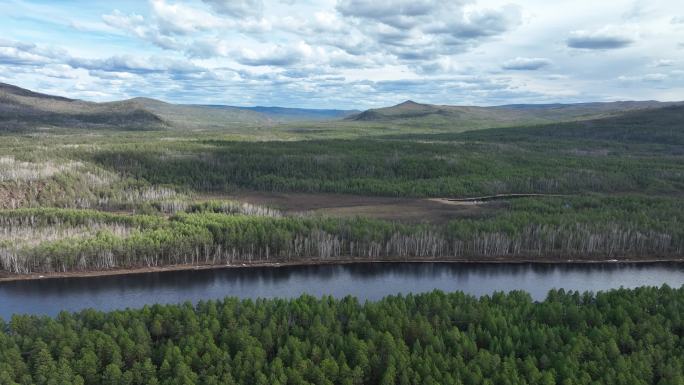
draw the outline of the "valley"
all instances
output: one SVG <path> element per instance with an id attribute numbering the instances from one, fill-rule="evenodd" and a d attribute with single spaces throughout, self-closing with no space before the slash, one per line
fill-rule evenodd
<path id="1" fill-rule="evenodd" d="M 2 133 L 0 172 L 0 221 L 4 235 L 0 237 L 0 268 L 8 279 L 69 274 L 223 266 L 389 261 L 553 262 L 580 261 L 679 261 L 684 253 L 684 235 L 680 221 L 684 216 L 684 105 L 650 102 L 462 108 L 406 102 L 394 107 L 321 120 L 282 121 L 266 116 L 270 109 L 245 110 L 229 117 L 233 107 L 181 106 L 143 99 L 121 103 L 140 106 L 166 123 L 141 129 L 111 125 L 107 130 L 89 126 L 11 128 Z M 44 100 L 54 100 L 51 113 L 64 113 L 67 103 L 70 118 L 96 108 L 89 104 L 4 86 L 5 100 L 45 106 Z M 434 113 L 446 119 L 444 124 L 432 124 Z"/>

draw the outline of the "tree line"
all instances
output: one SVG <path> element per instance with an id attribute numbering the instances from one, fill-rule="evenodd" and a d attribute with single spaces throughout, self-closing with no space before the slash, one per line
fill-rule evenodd
<path id="1" fill-rule="evenodd" d="M 194 204 L 170 216 L 117 214 L 90 210 L 50 209 L 25 209 L 0 211 L 0 227 L 11 234 L 14 228 L 20 228 L 23 234 L 35 230 L 35 239 L 0 241 L 0 269 L 13 273 L 56 272 L 188 264 L 192 265 L 307 261 L 440 259 L 445 260 L 480 260 L 513 258 L 536 259 L 622 259 L 656 257 L 679 258 L 684 252 L 684 228 L 680 225 L 684 204 L 678 199 L 634 197 L 619 198 L 595 197 L 555 198 L 528 198 L 511 201 L 508 208 L 491 217 L 457 219 L 443 225 L 401 223 L 364 218 L 336 218 L 317 216 L 286 216 L 264 209 L 255 215 L 243 215 L 244 206 L 232 203 L 209 202 Z M 58 229 L 91 227 L 93 231 L 57 239 L 41 239 L 45 227 Z"/>

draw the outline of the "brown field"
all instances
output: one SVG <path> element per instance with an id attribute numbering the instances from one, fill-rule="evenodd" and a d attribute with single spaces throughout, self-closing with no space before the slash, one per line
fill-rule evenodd
<path id="1" fill-rule="evenodd" d="M 229 199 L 276 208 L 287 214 L 298 214 L 321 215 L 341 217 L 354 217 L 358 216 L 412 223 L 428 222 L 433 223 L 444 223 L 456 218 L 475 218 L 490 215 L 498 209 L 505 207 L 506 203 L 501 201 L 483 202 L 457 202 L 436 198 L 425 199 L 417 198 L 399 198 L 317 193 L 278 193 L 256 192 L 242 192 L 229 195 L 213 196 L 203 196 L 209 199 Z"/>

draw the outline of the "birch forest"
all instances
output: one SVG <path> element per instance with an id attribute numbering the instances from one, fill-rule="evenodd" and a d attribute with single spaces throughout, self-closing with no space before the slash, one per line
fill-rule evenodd
<path id="1" fill-rule="evenodd" d="M 515 201 L 510 208 L 495 217 L 452 221 L 444 225 L 408 224 L 364 218 L 337 218 L 313 216 L 284 216 L 276 210 L 231 202 L 216 201 L 193 205 L 169 215 L 121 214 L 90 210 L 37 208 L 0 211 L 0 268 L 15 274 L 79 271 L 176 265 L 224 265 L 293 262 L 327 262 L 357 260 L 447 260 L 464 261 L 522 259 L 530 261 L 636 259 L 647 256 L 676 258 L 684 252 L 684 230 L 674 212 L 682 213 L 682 203 L 653 198 L 629 199 L 619 202 L 603 198 L 564 199 L 550 198 L 541 203 L 536 197 Z M 595 205 L 603 207 L 599 216 L 591 207 Z M 644 216 L 634 208 L 649 211 L 650 216 Z"/>

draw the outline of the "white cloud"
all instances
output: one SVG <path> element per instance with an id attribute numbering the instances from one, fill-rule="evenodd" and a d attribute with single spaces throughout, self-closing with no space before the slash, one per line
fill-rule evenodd
<path id="1" fill-rule="evenodd" d="M 36 72 L 48 77 L 52 78 L 65 79 L 78 79 L 79 75 L 78 71 L 68 65 L 64 64 L 50 64 L 52 65 L 47 65 L 41 68 L 36 69 Z"/>
<path id="2" fill-rule="evenodd" d="M 517 26 L 521 20 L 520 7 L 511 5 L 502 6 L 497 9 L 465 7 L 466 2 L 454 1 L 449 2 L 425 0 L 419 1 L 399 0 L 380 2 L 373 2 L 358 0 L 341 0 L 337 6 L 338 12 L 349 20 L 350 28 L 356 29 L 368 43 L 365 52 L 376 50 L 393 56 L 401 61 L 409 61 L 434 60 L 440 57 L 461 53 L 479 45 L 491 38 L 501 35 Z M 355 44 L 348 52 L 352 54 L 360 54 Z M 337 43 L 338 48 L 346 49 L 346 43 Z"/>
<path id="3" fill-rule="evenodd" d="M 131 34 L 137 37 L 148 41 L 164 49 L 176 49 L 180 47 L 180 43 L 172 37 L 164 36 L 155 25 L 152 25 L 150 21 L 145 19 L 142 15 L 136 14 L 132 14 L 126 15 L 118 10 L 114 10 L 111 14 L 106 14 L 102 16 L 103 21 L 110 26 Z"/>
<path id="4" fill-rule="evenodd" d="M 44 56 L 23 50 L 17 47 L 0 46 L 0 63 L 6 64 L 27 65 L 32 65 L 43 64 L 51 62 L 51 59 Z"/>
<path id="5" fill-rule="evenodd" d="M 159 29 L 164 34 L 186 34 L 210 29 L 224 26 L 224 21 L 209 12 L 190 6 L 186 6 L 181 3 L 170 4 L 163 0 L 151 0 L 152 9 L 154 16 L 159 22 Z"/>
<path id="6" fill-rule="evenodd" d="M 259 17 L 263 12 L 264 6 L 262 0 L 201 0 L 205 3 L 209 5 L 217 12 L 221 14 L 242 18 L 247 17 Z"/>
<path id="7" fill-rule="evenodd" d="M 56 62 L 59 58 L 63 58 L 66 54 L 64 50 L 54 48 L 45 46 L 41 46 L 31 43 L 26 43 L 12 40 L 0 39 L 0 64 L 26 65 L 33 66 L 38 66 Z"/>
<path id="8" fill-rule="evenodd" d="M 114 56 L 102 59 L 94 59 L 72 58 L 68 59 L 68 63 L 71 67 L 99 71 L 114 72 L 118 73 L 125 72 L 138 74 L 159 73 L 179 74 L 203 72 L 205 70 L 187 61 L 170 59 L 162 57 L 138 57 L 127 55 L 122 56 Z"/>
<path id="9" fill-rule="evenodd" d="M 666 74 L 662 73 L 648 73 L 650 74 L 631 76 L 622 76 L 618 77 L 619 80 L 624 81 L 635 81 L 656 82 L 660 82 L 668 79 L 670 77 Z"/>
<path id="10" fill-rule="evenodd" d="M 537 70 L 548 66 L 552 63 L 549 59 L 543 58 L 530 58 L 519 57 L 507 61 L 503 64 L 502 68 L 508 70 Z"/>
<path id="11" fill-rule="evenodd" d="M 296 47 L 292 48 L 275 45 L 271 45 L 267 47 L 262 47 L 258 50 L 245 48 L 239 51 L 236 55 L 236 59 L 238 63 L 251 66 L 271 66 L 286 67 L 301 62 L 307 56 L 311 55 L 313 49 L 307 44 L 301 41 Z"/>
<path id="12" fill-rule="evenodd" d="M 116 2 L 116 9 L 106 3 L 52 2 L 32 3 L 28 0 L 0 6 L 0 32 L 7 40 L 0 40 L 0 75 L 45 90 L 62 90 L 62 94 L 102 99 L 141 95 L 186 102 L 283 104 L 334 107 L 362 107 L 388 104 L 408 98 L 440 103 L 481 104 L 632 99 L 680 98 L 684 93 L 684 77 L 681 73 L 684 60 L 681 8 L 674 1 L 637 2 L 633 0 L 557 2 L 537 0 L 515 0 L 516 6 L 493 0 L 390 0 L 384 1 L 338 0 L 313 1 L 247 0 L 149 0 L 145 2 Z M 28 15 L 44 24 L 16 28 Z"/>
<path id="13" fill-rule="evenodd" d="M 675 65 L 675 61 L 670 59 L 658 59 L 652 63 L 652 66 L 657 67 L 670 67 Z"/>

